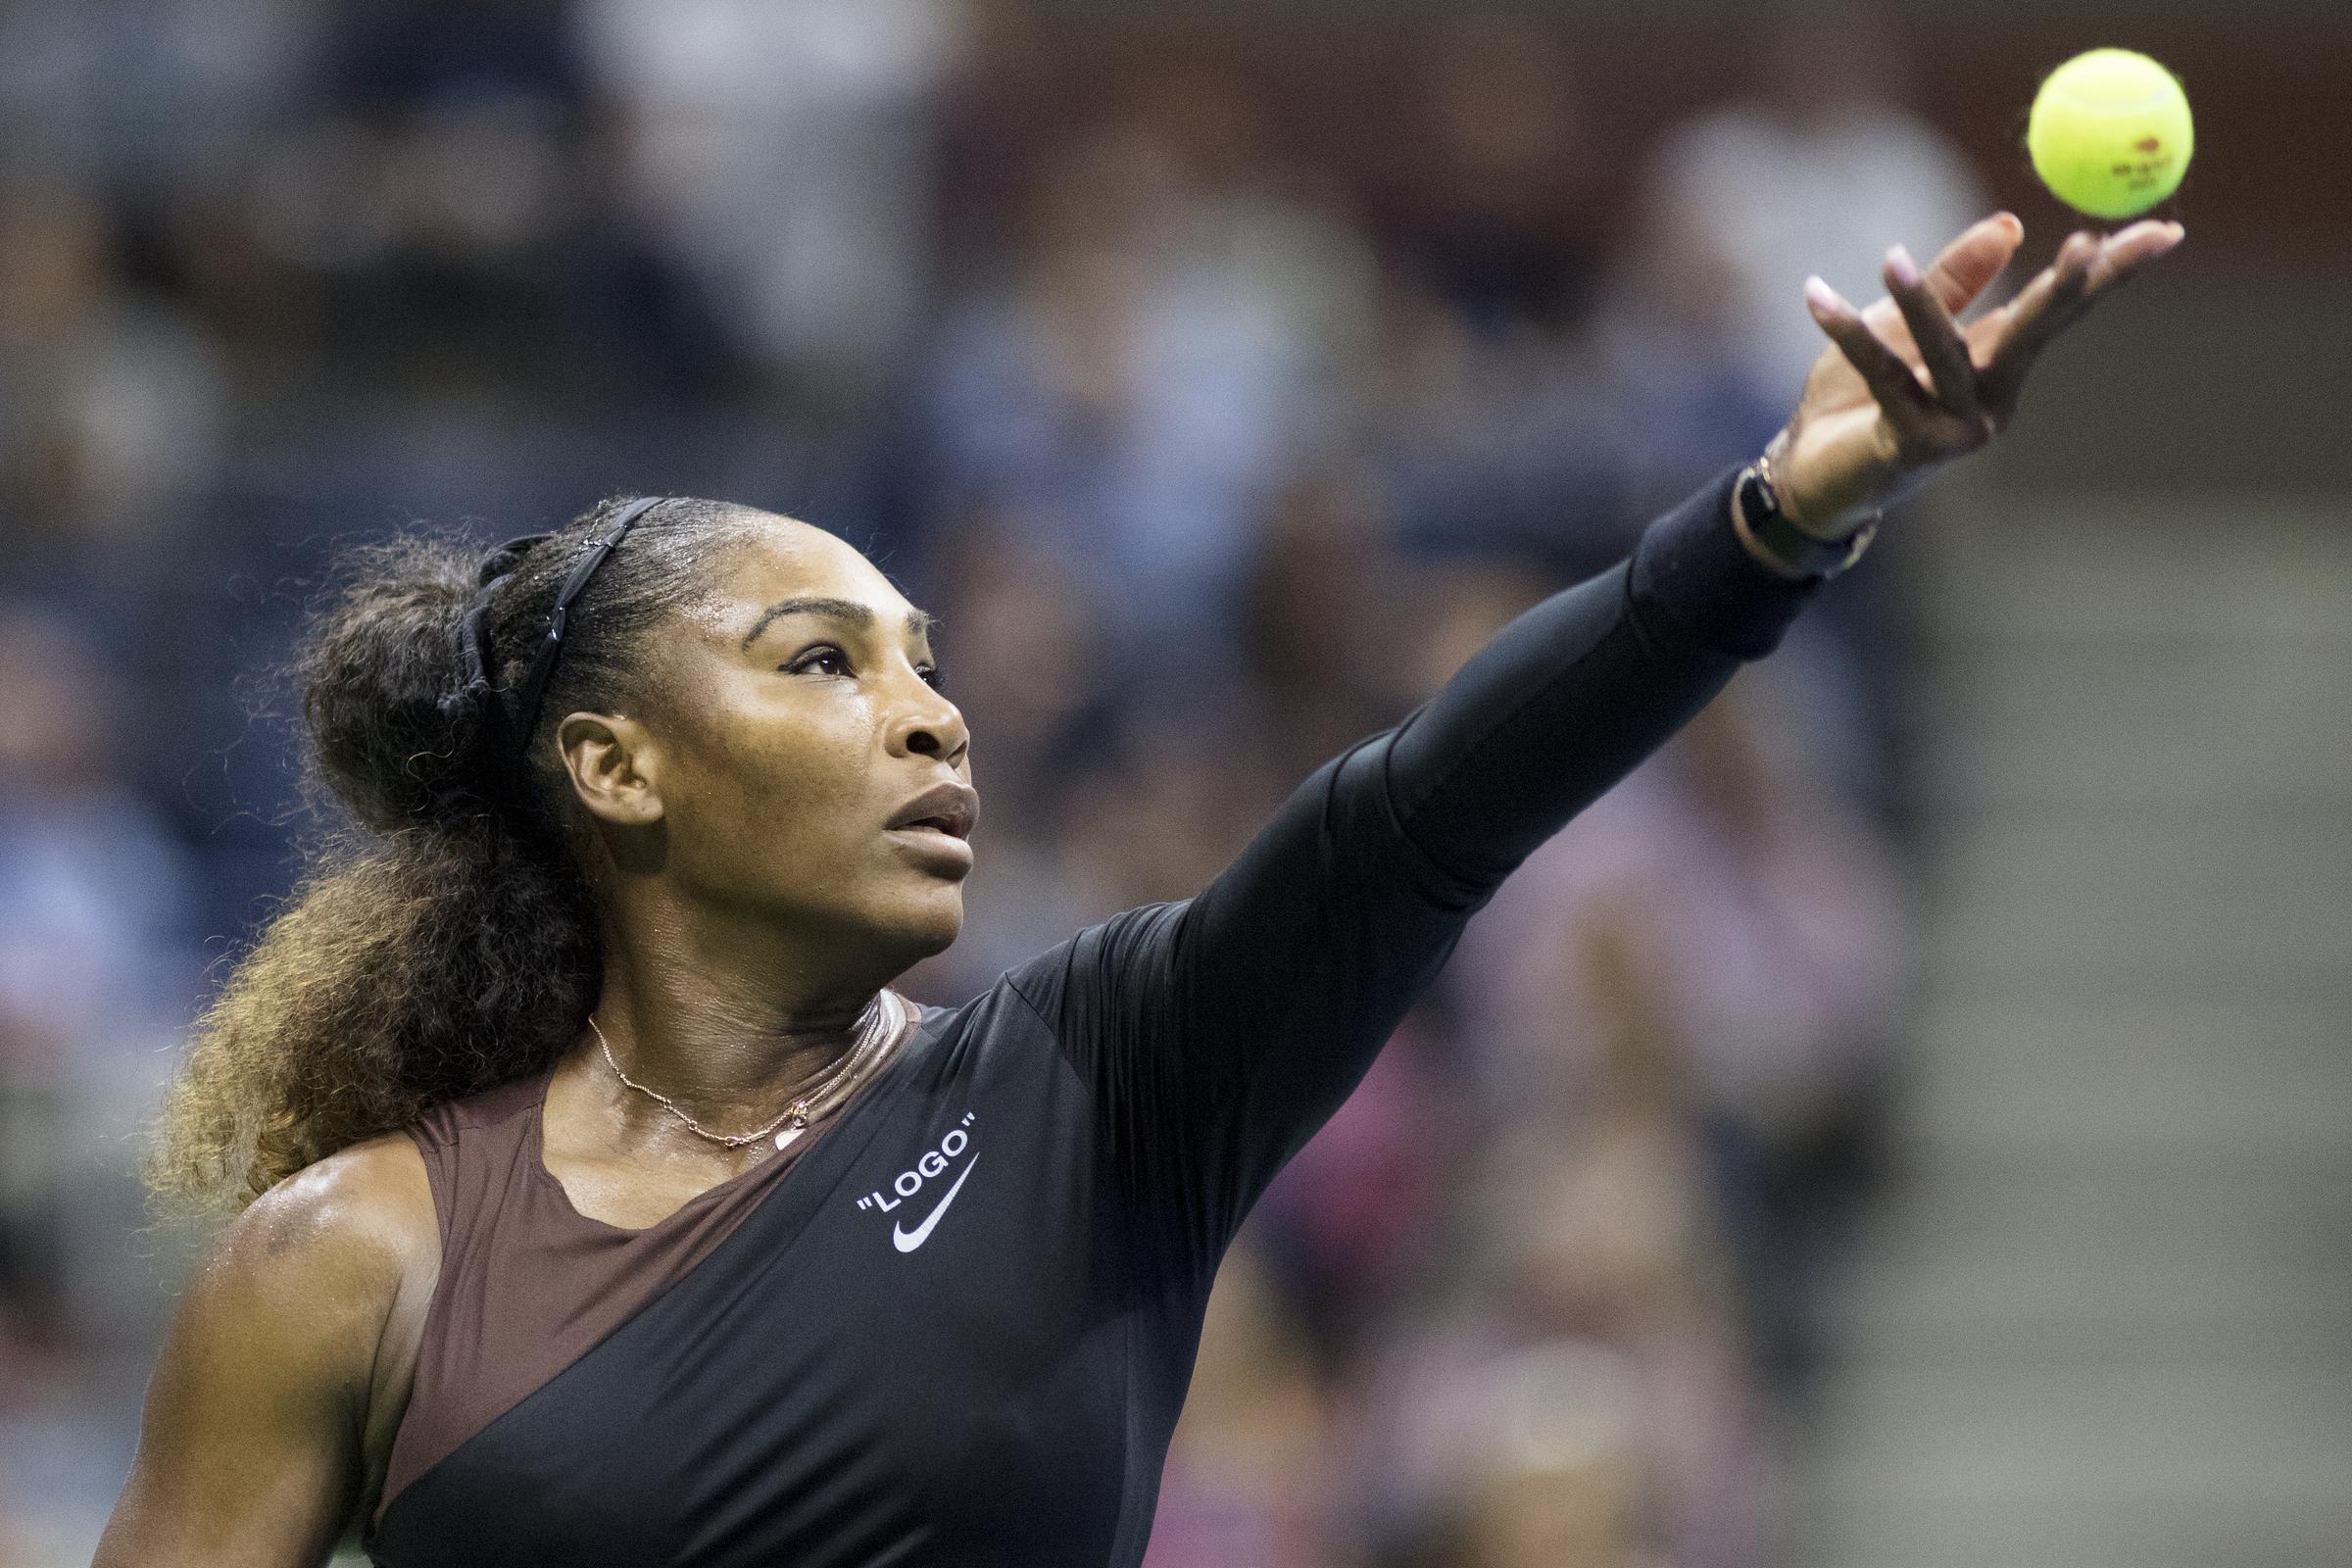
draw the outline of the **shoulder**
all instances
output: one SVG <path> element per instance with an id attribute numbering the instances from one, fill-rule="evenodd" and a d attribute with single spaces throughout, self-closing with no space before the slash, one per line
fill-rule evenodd
<path id="1" fill-rule="evenodd" d="M 421 1154 L 409 1136 L 397 1132 L 369 1138 L 319 1160 L 267 1190 L 224 1229 L 207 1270 L 239 1276 L 242 1289 L 265 1289 L 281 1277 L 299 1278 L 306 1288 L 350 1312 L 383 1317 L 413 1276 L 438 1270 L 439 1241 L 433 1199 Z"/>
<path id="2" fill-rule="evenodd" d="M 187 1284 L 167 1361 L 184 1366 L 186 1375 L 169 1381 L 197 1400 L 220 1403 L 233 1386 L 262 1411 L 274 1410 L 289 1420 L 321 1404 L 355 1414 L 369 1407 L 383 1351 L 439 1279 L 439 1239 L 422 1159 L 405 1134 L 372 1138 L 334 1153 L 272 1186 L 224 1227 Z"/>
<path id="3" fill-rule="evenodd" d="M 1087 926 L 1028 961 L 1004 971 L 996 985 L 1010 991 L 1036 1009 L 1051 1014 L 1063 1002 L 1065 991 L 1082 991 L 1115 978 L 1170 942 L 1195 901 L 1185 900 L 1144 905 L 1124 909 Z"/>
<path id="4" fill-rule="evenodd" d="M 388 1326 L 416 1269 L 438 1258 L 422 1163 L 404 1137 L 370 1139 L 319 1161 L 263 1193 L 217 1235 L 183 1294 L 151 1378 L 133 1468 L 95 1559 L 101 1563 L 320 1563 L 352 1510 L 366 1464 L 376 1367 Z"/>

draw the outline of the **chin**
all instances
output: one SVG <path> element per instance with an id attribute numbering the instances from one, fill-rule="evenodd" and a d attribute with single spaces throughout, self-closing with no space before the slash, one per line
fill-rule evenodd
<path id="1" fill-rule="evenodd" d="M 927 958 L 950 949 L 959 936 L 962 922 L 959 908 L 953 919 L 936 923 L 933 927 L 914 935 L 912 940 L 919 949 L 919 956 Z"/>
<path id="2" fill-rule="evenodd" d="M 918 961 L 946 951 L 959 938 L 964 912 L 960 886 L 950 886 L 936 896 L 894 910 L 883 924 L 897 944 L 909 954 L 908 962 Z"/>

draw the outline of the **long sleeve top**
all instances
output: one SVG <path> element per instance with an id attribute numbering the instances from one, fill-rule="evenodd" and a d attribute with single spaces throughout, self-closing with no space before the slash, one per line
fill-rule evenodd
<path id="1" fill-rule="evenodd" d="M 381 1568 L 466 1564 L 844 1568 L 1131 1568 L 1141 1560 L 1218 1259 L 1280 1166 L 1346 1099 L 1476 911 L 1521 859 L 1667 738 L 1747 660 L 1771 651 L 1810 592 L 1748 559 L 1731 530 L 1729 467 L 1648 527 L 1628 560 L 1516 617 L 1431 701 L 1315 770 L 1198 897 L 1125 910 L 1014 968 L 960 1007 L 930 1007 L 882 1072 L 797 1149 L 713 1189 L 648 1232 L 616 1230 L 572 1212 L 538 1154 L 544 1082 L 514 1084 L 438 1109 L 414 1131 L 432 1177 L 445 1249 L 415 1390 L 366 1546 Z"/>

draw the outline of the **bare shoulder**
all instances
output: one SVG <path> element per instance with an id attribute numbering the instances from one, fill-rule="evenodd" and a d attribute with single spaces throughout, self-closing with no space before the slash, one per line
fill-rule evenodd
<path id="1" fill-rule="evenodd" d="M 270 1187 L 224 1227 L 187 1284 L 180 1309 L 180 1331 L 211 1353 L 238 1354 L 266 1340 L 270 1353 L 255 1371 L 270 1378 L 308 1380 L 366 1410 L 386 1334 L 396 1335 L 411 1303 L 429 1294 L 439 1269 L 439 1239 L 422 1158 L 405 1134 L 370 1138 L 325 1157 Z"/>
<path id="2" fill-rule="evenodd" d="M 297 1254 L 319 1283 L 331 1281 L 381 1291 L 420 1266 L 430 1269 L 438 1257 L 438 1235 L 432 1196 L 421 1154 L 406 1134 L 392 1133 L 370 1138 L 327 1156 L 275 1185 L 257 1199 L 223 1235 L 217 1260 L 231 1260 L 266 1270 L 276 1260 Z"/>
<path id="3" fill-rule="evenodd" d="M 396 1132 L 371 1137 L 325 1157 L 279 1184 L 257 1204 L 283 1192 L 288 1227 L 299 1234 L 306 1228 L 340 1237 L 347 1246 L 387 1248 L 405 1255 L 419 1250 L 436 1251 L 438 1240 L 433 1198 L 422 1155 L 408 1134 Z"/>
<path id="4" fill-rule="evenodd" d="M 130 1476 L 104 1534 L 94 1568 L 166 1561 L 193 1568 L 307 1568 L 323 1560 L 369 1486 L 382 1347 L 438 1267 L 438 1239 L 421 1157 L 404 1135 L 368 1140 L 321 1160 L 268 1190 L 223 1229 L 189 1281 L 156 1365 Z"/>

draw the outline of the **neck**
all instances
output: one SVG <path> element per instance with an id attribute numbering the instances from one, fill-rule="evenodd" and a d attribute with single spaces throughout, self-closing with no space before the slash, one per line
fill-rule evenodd
<path id="1" fill-rule="evenodd" d="M 828 944 L 674 907 L 626 911 L 605 922 L 605 978 L 594 1017 L 621 1070 L 713 1130 L 735 1133 L 759 1126 L 824 1083 L 858 1042 L 858 1024 L 879 990 L 897 970 L 874 956 L 843 954 Z M 612 1088 L 629 1103 L 622 1113 L 632 1121 L 673 1122 L 660 1103 L 614 1081 Z M 581 1047 L 592 1070 L 610 1077 L 599 1043 L 590 1034 Z"/>

